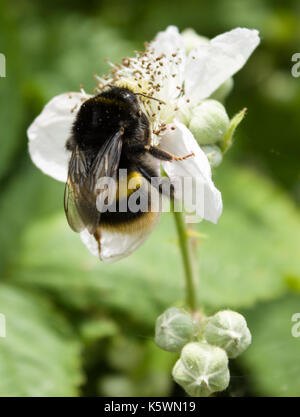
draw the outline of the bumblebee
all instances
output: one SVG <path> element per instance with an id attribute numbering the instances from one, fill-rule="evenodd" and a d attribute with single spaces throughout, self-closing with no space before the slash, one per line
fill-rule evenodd
<path id="1" fill-rule="evenodd" d="M 64 206 L 67 219 L 70 226 L 76 233 L 86 229 L 94 236 L 100 246 L 101 228 L 109 228 L 118 231 L 122 230 L 128 232 L 137 228 L 145 228 L 150 227 L 157 217 L 158 213 L 139 210 L 135 212 L 129 210 L 122 212 L 118 209 L 114 212 L 109 211 L 101 212 L 97 206 L 97 198 L 99 194 L 97 187 L 98 180 L 103 177 L 110 177 L 118 183 L 118 174 L 120 169 L 126 169 L 128 178 L 135 178 L 140 186 L 145 188 L 144 192 L 149 194 L 149 187 L 144 187 L 142 179 L 150 183 L 151 178 L 160 176 L 159 164 L 157 160 L 171 161 L 184 159 L 190 155 L 183 157 L 177 157 L 151 144 L 150 125 L 148 118 L 142 111 L 139 102 L 139 94 L 125 87 L 111 86 L 99 94 L 83 102 L 77 114 L 71 130 L 71 135 L 67 142 L 66 147 L 71 153 L 68 171 L 68 178 L 65 189 Z M 125 198 L 129 197 L 131 191 L 127 190 Z M 149 209 L 151 204 L 150 198 L 148 198 Z"/>

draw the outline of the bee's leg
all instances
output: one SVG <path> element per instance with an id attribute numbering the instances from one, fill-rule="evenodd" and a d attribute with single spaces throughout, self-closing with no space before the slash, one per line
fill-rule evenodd
<path id="1" fill-rule="evenodd" d="M 134 153 L 142 153 L 146 151 L 154 157 L 160 160 L 165 161 L 180 161 L 196 155 L 193 152 L 187 155 L 183 156 L 176 156 L 156 146 L 148 145 L 146 145 L 142 143 L 137 143 L 139 144 L 127 144 L 127 148 L 129 152 Z"/>
<path id="2" fill-rule="evenodd" d="M 163 150 L 160 148 L 156 146 L 147 145 L 143 147 L 149 153 L 156 158 L 165 161 L 171 161 L 169 162 L 176 161 L 180 161 L 196 155 L 193 152 L 187 155 L 179 157 L 172 154 L 168 152 Z"/>
<path id="3" fill-rule="evenodd" d="M 158 177 L 155 172 L 145 165 L 139 164 L 138 169 L 145 179 L 155 188 L 159 191 L 159 193 L 163 194 L 172 199 L 174 198 L 174 187 L 169 178 L 167 177 Z"/>

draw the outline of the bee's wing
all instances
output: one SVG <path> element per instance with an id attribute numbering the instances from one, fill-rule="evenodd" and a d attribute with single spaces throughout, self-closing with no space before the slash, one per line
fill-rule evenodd
<path id="1" fill-rule="evenodd" d="M 89 191 L 86 186 L 89 175 L 88 162 L 84 153 L 77 148 L 73 150 L 69 165 L 68 177 L 65 189 L 64 202 L 64 206 L 67 219 L 70 226 L 75 232 L 80 232 L 87 227 L 91 231 L 95 224 L 99 223 L 99 214 L 96 209 L 96 205 L 94 203 L 95 197 Z"/>
<path id="2" fill-rule="evenodd" d="M 118 167 L 122 150 L 121 131 L 118 131 L 112 138 L 108 139 L 100 149 L 91 166 L 84 153 L 76 147 L 72 154 L 69 164 L 68 178 L 65 189 L 64 206 L 67 219 L 70 226 L 75 232 L 80 232 L 86 228 L 91 235 L 95 233 L 100 220 L 100 213 L 97 209 L 96 205 L 96 201 L 99 191 L 97 193 L 97 181 L 102 177 L 109 177 L 116 179 Z"/>

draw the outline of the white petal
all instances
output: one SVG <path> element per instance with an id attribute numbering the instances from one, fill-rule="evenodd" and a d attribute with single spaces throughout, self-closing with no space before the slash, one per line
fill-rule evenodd
<path id="1" fill-rule="evenodd" d="M 222 212 L 222 201 L 221 194 L 214 185 L 211 179 L 211 169 L 207 157 L 201 149 L 190 131 L 186 126 L 176 120 L 173 124 L 176 129 L 162 137 L 160 144 L 161 148 L 177 156 L 184 156 L 193 152 L 195 155 L 185 160 L 169 162 L 163 162 L 163 167 L 171 180 L 176 182 L 176 178 L 189 178 L 194 180 L 190 183 L 190 187 L 186 186 L 184 189 L 184 195 L 186 202 L 196 200 L 196 213 L 203 218 L 212 222 L 216 223 Z M 191 210 L 192 204 L 186 204 L 185 207 L 187 210 Z"/>
<path id="2" fill-rule="evenodd" d="M 130 232 L 119 232 L 103 228 L 101 230 L 100 259 L 108 263 L 117 261 L 129 255 L 137 249 L 144 243 L 158 223 L 160 217 L 160 213 L 153 213 L 153 219 L 146 228 L 140 228 Z M 99 256 L 99 248 L 96 239 L 86 229 L 79 234 L 83 242 L 94 256 Z"/>
<path id="3" fill-rule="evenodd" d="M 155 38 L 151 43 L 151 48 L 153 48 L 155 52 L 155 55 L 159 56 L 164 54 L 168 57 L 171 57 L 173 53 L 177 50 L 181 52 L 181 51 L 185 51 L 184 41 L 183 37 L 179 33 L 178 28 L 174 26 L 169 26 L 165 31 L 159 32 Z"/>
<path id="4" fill-rule="evenodd" d="M 68 165 L 70 154 L 65 148 L 66 142 L 70 135 L 71 127 L 77 112 L 82 103 L 81 98 L 89 98 L 79 93 L 64 93 L 53 98 L 44 108 L 41 113 L 33 122 L 28 129 L 27 133 L 29 140 L 29 151 L 31 158 L 35 164 L 39 168 L 46 174 L 60 181 L 65 182 L 67 178 Z"/>
<path id="5" fill-rule="evenodd" d="M 164 101 L 168 103 L 176 98 L 179 94 L 178 86 L 183 87 L 184 73 L 186 57 L 184 39 L 179 33 L 178 28 L 174 26 L 169 26 L 165 31 L 159 32 L 154 41 L 151 42 L 150 47 L 156 57 L 163 55 L 166 57 L 159 62 L 163 66 L 160 68 L 161 76 L 160 78 L 157 74 L 157 83 L 160 84 L 160 91 L 156 96 Z"/>
<path id="6" fill-rule="evenodd" d="M 224 82 L 242 68 L 254 50 L 258 45 L 260 41 L 258 31 L 244 28 L 237 28 L 212 39 L 207 45 L 201 45 L 191 51 L 187 60 L 185 72 L 185 90 L 188 97 L 193 100 L 200 100 L 208 97 Z"/>

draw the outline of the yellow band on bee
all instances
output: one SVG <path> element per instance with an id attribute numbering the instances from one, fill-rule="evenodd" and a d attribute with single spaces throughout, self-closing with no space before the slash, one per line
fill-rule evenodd
<path id="1" fill-rule="evenodd" d="M 120 180 L 118 184 L 118 188 L 116 198 L 117 200 L 127 198 L 142 185 L 143 177 L 139 172 L 133 171 L 129 173 L 127 177 L 127 182 L 126 179 L 124 181 Z"/>

